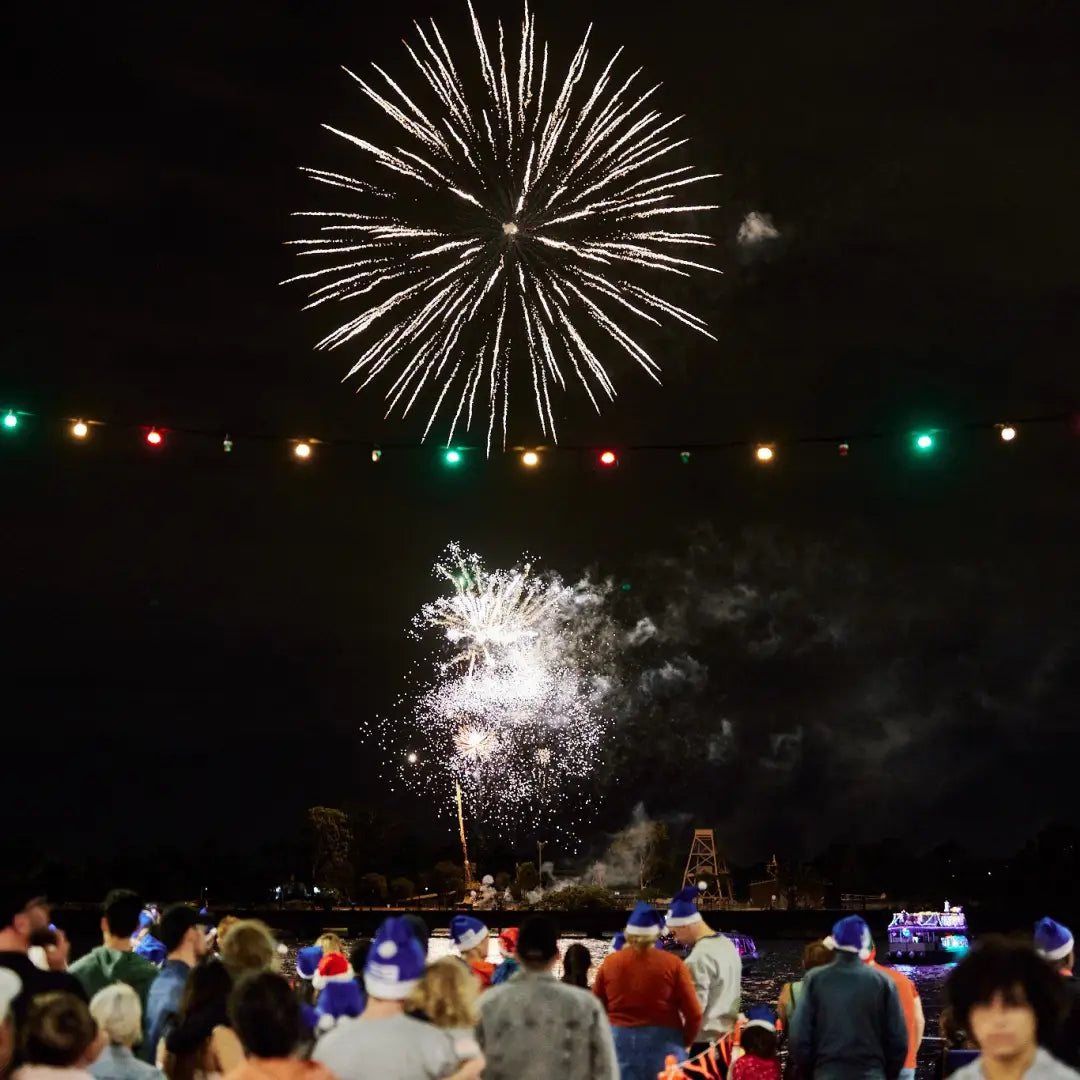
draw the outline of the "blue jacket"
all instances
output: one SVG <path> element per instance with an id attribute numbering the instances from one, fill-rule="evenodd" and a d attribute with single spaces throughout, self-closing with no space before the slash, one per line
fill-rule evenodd
<path id="1" fill-rule="evenodd" d="M 893 981 L 865 964 L 854 954 L 839 952 L 831 964 L 809 971 L 805 979 L 801 996 L 791 1024 L 790 1041 L 797 1060 L 805 1074 L 816 1080 L 896 1080 L 905 1062 L 908 1039 L 902 1007 Z"/>
<path id="2" fill-rule="evenodd" d="M 151 985 L 148 996 L 144 1023 L 145 1029 L 145 1057 L 150 1061 L 154 1061 L 158 1045 L 174 1022 L 178 1012 L 184 988 L 190 969 L 189 965 L 179 960 L 167 960 Z"/>

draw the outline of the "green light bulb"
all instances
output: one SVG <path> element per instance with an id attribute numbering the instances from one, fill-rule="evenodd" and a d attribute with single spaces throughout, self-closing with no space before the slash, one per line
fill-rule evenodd
<path id="1" fill-rule="evenodd" d="M 444 454 L 444 460 L 446 464 L 453 465 L 460 463 L 461 459 L 461 455 L 459 451 L 451 449 Z"/>
<path id="2" fill-rule="evenodd" d="M 933 437 L 929 434 L 924 433 L 917 436 L 915 443 L 917 448 L 924 451 L 932 448 L 933 444 Z"/>
<path id="3" fill-rule="evenodd" d="M 16 428 L 19 422 L 17 415 L 12 410 L 6 413 L 3 419 L 3 424 L 5 428 L 10 430 Z"/>

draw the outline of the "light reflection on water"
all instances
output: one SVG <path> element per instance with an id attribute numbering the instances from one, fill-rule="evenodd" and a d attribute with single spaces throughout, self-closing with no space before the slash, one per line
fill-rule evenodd
<path id="1" fill-rule="evenodd" d="M 760 959 L 744 972 L 742 986 L 743 1007 L 758 1004 L 775 1005 L 784 983 L 801 976 L 802 943 L 788 941 L 757 941 Z M 921 998 L 926 1019 L 926 1038 L 921 1049 L 917 1073 L 919 1080 L 926 1080 L 933 1076 L 940 1043 L 936 1040 L 944 982 L 953 965 L 905 966 L 897 967 L 915 982 Z M 585 945 L 593 958 L 594 966 L 589 979 L 595 974 L 595 969 L 610 952 L 610 940 L 574 937 L 560 939 L 560 952 L 575 942 Z M 451 954 L 454 950 L 448 937 L 440 935 L 431 938 L 427 955 L 433 960 Z M 285 969 L 291 976 L 295 971 L 295 950 L 291 949 L 285 959 Z M 493 937 L 488 958 L 495 963 L 501 958 Z M 561 966 L 557 966 L 556 975 L 561 977 Z"/>

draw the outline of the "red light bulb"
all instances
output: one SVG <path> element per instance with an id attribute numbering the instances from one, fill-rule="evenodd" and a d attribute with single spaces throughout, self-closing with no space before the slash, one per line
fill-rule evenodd
<path id="1" fill-rule="evenodd" d="M 617 456 L 612 450 L 604 450 L 599 456 L 600 464 L 606 467 L 613 467 L 617 462 Z"/>
<path id="2" fill-rule="evenodd" d="M 146 436 L 146 442 L 152 446 L 160 446 L 163 442 L 163 435 L 155 429 L 151 429 Z"/>

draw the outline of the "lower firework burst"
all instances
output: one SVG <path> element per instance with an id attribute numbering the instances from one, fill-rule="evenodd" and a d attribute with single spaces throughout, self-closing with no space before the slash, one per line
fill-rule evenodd
<path id="1" fill-rule="evenodd" d="M 367 384 L 386 373 L 388 412 L 408 413 L 424 392 L 433 398 L 424 437 L 442 410 L 449 414 L 449 434 L 483 416 L 489 450 L 498 424 L 506 445 L 512 367 L 532 391 L 542 433 L 556 439 L 552 392 L 577 382 L 596 408 L 616 393 L 604 356 L 613 345 L 659 383 L 660 367 L 632 328 L 673 320 L 715 341 L 702 319 L 656 291 L 652 278 L 686 278 L 693 270 L 718 271 L 688 254 L 713 243 L 689 224 L 697 213 L 717 207 L 684 198 L 687 188 L 719 174 L 701 174 L 682 161 L 676 122 L 650 107 L 659 85 L 643 86 L 640 67 L 620 82 L 612 74 L 620 49 L 590 84 L 585 80 L 590 27 L 561 82 L 549 68 L 549 46 L 537 43 L 534 16 L 525 5 L 518 49 L 510 50 L 500 22 L 497 49 L 490 49 L 470 4 L 469 12 L 480 64 L 472 82 L 458 69 L 436 25 L 417 27 L 418 43 L 406 47 L 423 80 L 420 94 L 408 93 L 378 65 L 367 79 L 348 72 L 363 92 L 396 126 L 394 146 L 382 149 L 367 138 L 328 127 L 362 154 L 378 179 L 307 168 L 310 178 L 349 194 L 348 207 L 300 214 L 318 223 L 318 236 L 292 241 L 304 256 L 324 264 L 289 279 L 311 285 L 309 307 L 339 302 L 360 308 L 321 340 L 321 349 L 354 344 L 360 349 L 349 372 Z"/>
<path id="2" fill-rule="evenodd" d="M 436 577 L 454 582 L 453 610 L 487 613 L 480 626 L 470 623 L 487 645 L 461 663 L 459 636 L 448 636 L 456 660 L 444 660 L 447 637 L 446 609 L 437 603 L 425 605 L 416 625 L 442 637 L 434 658 L 435 677 L 402 701 L 399 716 L 379 728 L 378 737 L 386 753 L 397 763 L 406 782 L 436 796 L 449 814 L 456 783 L 472 817 L 488 832 L 511 838 L 534 833 L 537 828 L 559 836 L 567 850 L 576 845 L 581 813 L 587 808 L 608 725 L 600 704 L 601 688 L 582 658 L 589 653 L 575 637 L 580 598 L 553 575 L 532 579 L 528 589 L 514 590 L 507 585 L 524 579 L 525 570 L 487 571 L 475 555 L 466 555 L 455 544 L 435 568 Z M 459 573 L 447 574 L 447 566 L 457 566 Z"/>

